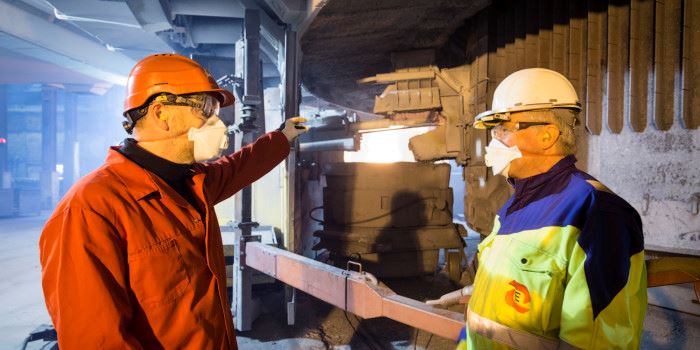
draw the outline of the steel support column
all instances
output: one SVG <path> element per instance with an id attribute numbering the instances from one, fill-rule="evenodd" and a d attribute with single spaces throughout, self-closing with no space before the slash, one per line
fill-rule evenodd
<path id="1" fill-rule="evenodd" d="M 284 105 L 284 118 L 288 119 L 299 115 L 299 107 L 300 97 L 298 39 L 297 32 L 288 27 L 285 32 L 284 53 L 284 66 L 282 70 L 284 87 L 283 101 Z M 303 250 L 301 243 L 301 227 L 296 227 L 295 222 L 301 223 L 303 220 L 295 220 L 303 215 L 299 209 L 302 206 L 297 204 L 296 188 L 301 188 L 300 184 L 301 178 L 296 177 L 296 152 L 298 141 L 294 143 L 293 148 L 286 161 L 287 177 L 287 187 L 288 219 L 285 242 L 287 249 L 293 252 L 301 254 Z M 287 287 L 285 291 L 285 297 L 287 317 L 287 322 L 290 326 L 295 323 L 295 290 L 291 287 Z"/>
<path id="2" fill-rule="evenodd" d="M 42 145 L 41 192 L 41 203 L 43 209 L 50 209 L 57 203 L 58 197 L 58 192 L 56 166 L 57 130 L 57 106 L 56 102 L 57 92 L 56 88 L 48 86 L 43 86 L 42 91 Z"/>
<path id="3" fill-rule="evenodd" d="M 243 77 L 243 88 L 241 122 L 238 127 L 243 133 L 241 147 L 251 144 L 265 131 L 262 80 L 262 64 L 260 60 L 260 15 L 258 10 L 246 9 L 244 21 L 244 47 L 242 72 L 238 71 L 241 67 L 237 65 L 236 75 Z M 252 186 L 247 186 L 242 190 L 241 219 L 239 226 L 242 235 L 236 240 L 238 245 L 234 257 L 233 310 L 236 329 L 242 331 L 251 330 L 253 321 L 257 316 L 255 302 L 252 297 L 252 271 L 245 266 L 245 245 L 251 234 L 252 228 L 257 227 L 259 223 L 252 221 Z"/>
<path id="4" fill-rule="evenodd" d="M 261 132 L 255 130 L 256 120 L 260 111 L 259 105 L 262 103 L 262 76 L 260 58 L 260 22 L 258 10 L 245 10 L 244 29 L 244 77 L 243 75 L 244 93 L 242 100 L 243 105 L 242 114 L 244 136 L 243 142 L 252 143 Z M 249 137 L 245 137 L 246 133 Z"/>

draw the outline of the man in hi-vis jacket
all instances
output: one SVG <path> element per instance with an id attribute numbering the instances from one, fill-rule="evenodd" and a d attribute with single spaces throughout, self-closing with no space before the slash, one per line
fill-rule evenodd
<path id="1" fill-rule="evenodd" d="M 564 76 L 552 70 L 533 68 L 515 72 L 502 81 L 495 91 L 492 109 L 475 117 L 474 127 L 490 129 L 491 140 L 486 149 L 485 162 L 495 173 L 507 177 L 515 192 L 496 215 L 492 233 L 478 245 L 478 267 L 474 284 L 463 291 L 472 294 L 468 306 L 466 325 L 459 339 L 458 349 L 546 349 L 569 348 L 594 349 L 635 349 L 639 346 L 647 304 L 647 287 L 641 219 L 636 211 L 624 200 L 594 178 L 575 167 L 576 138 L 574 130 L 581 108 L 574 88 Z"/>

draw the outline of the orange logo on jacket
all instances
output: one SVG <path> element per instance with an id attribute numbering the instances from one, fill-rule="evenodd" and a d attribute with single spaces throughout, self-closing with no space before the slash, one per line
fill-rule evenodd
<path id="1" fill-rule="evenodd" d="M 509 283 L 514 288 L 505 294 L 506 304 L 510 306 L 520 313 L 524 313 L 530 310 L 526 305 L 530 303 L 530 295 L 528 290 L 525 285 L 521 284 L 514 280 Z"/>

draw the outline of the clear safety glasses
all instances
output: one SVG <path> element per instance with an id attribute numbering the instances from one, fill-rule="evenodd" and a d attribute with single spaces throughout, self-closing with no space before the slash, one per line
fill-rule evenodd
<path id="1" fill-rule="evenodd" d="M 495 125 L 491 127 L 490 132 L 492 137 L 497 139 L 502 140 L 506 138 L 511 134 L 520 130 L 523 130 L 532 126 L 538 126 L 552 124 L 549 122 L 515 122 L 514 127 L 510 128 L 506 128 L 504 123 L 500 123 Z"/>
<path id="2" fill-rule="evenodd" d="M 195 93 L 197 94 L 181 95 L 161 94 L 154 100 L 164 104 L 182 106 L 190 106 L 200 111 L 205 119 L 209 119 L 210 117 L 219 115 L 220 105 L 219 101 L 214 97 L 205 93 Z"/>

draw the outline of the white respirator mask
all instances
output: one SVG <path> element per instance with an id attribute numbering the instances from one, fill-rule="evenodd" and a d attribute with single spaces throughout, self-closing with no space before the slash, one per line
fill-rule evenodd
<path id="1" fill-rule="evenodd" d="M 191 128 L 188 133 L 188 139 L 194 142 L 194 157 L 195 161 L 204 161 L 218 156 L 228 147 L 227 126 L 216 116 L 209 118 L 203 126 L 199 128 Z M 216 118 L 215 122 L 212 118 Z"/>
<path id="2" fill-rule="evenodd" d="M 497 139 L 493 137 L 491 141 L 485 148 L 486 152 L 484 158 L 486 166 L 491 167 L 494 175 L 501 174 L 507 178 L 510 165 L 512 161 L 522 157 L 522 154 L 517 146 L 509 147 Z"/>

